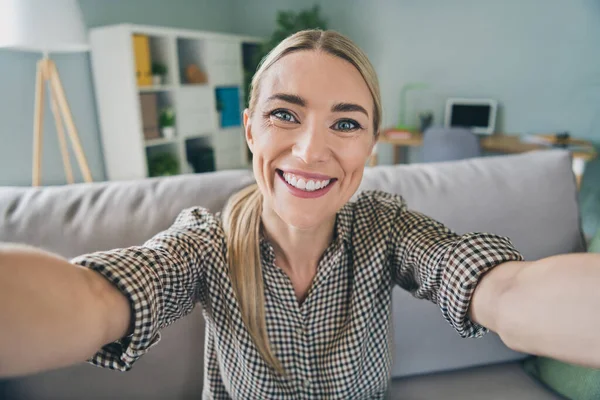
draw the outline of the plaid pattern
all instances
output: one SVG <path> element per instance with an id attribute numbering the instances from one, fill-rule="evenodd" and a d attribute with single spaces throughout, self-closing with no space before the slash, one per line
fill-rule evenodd
<path id="1" fill-rule="evenodd" d="M 394 285 L 398 284 L 419 298 L 427 299 L 439 305 L 443 315 L 462 337 L 481 337 L 487 330 L 469 320 L 467 314 L 470 301 L 477 282 L 487 270 L 505 261 L 523 259 L 506 237 L 475 233 L 460 236 L 425 215 L 408 210 L 401 197 L 381 192 L 362 192 L 356 200 L 345 205 L 338 213 L 335 239 L 322 258 L 308 296 L 302 304 L 298 303 L 289 279 L 277 266 L 272 246 L 264 239 L 260 242 L 265 286 L 267 329 L 272 347 L 286 370 L 286 376 L 278 376 L 264 363 L 245 328 L 228 274 L 225 239 L 219 218 L 198 207 L 184 210 L 169 229 L 157 235 L 142 246 L 95 253 L 74 258 L 72 262 L 95 269 L 116 285 L 131 301 L 134 318 L 134 330 L 130 337 L 105 346 L 90 360 L 94 365 L 127 371 L 137 359 L 159 340 L 159 330 L 190 312 L 196 303 L 201 303 L 206 321 L 205 381 L 203 399 L 331 398 L 348 399 L 384 398 L 389 383 L 391 363 L 391 296 Z"/>

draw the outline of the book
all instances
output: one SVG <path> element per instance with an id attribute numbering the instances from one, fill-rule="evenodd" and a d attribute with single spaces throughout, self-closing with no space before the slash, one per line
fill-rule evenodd
<path id="1" fill-rule="evenodd" d="M 151 68 L 150 51 L 149 36 L 137 34 L 133 36 L 133 42 L 136 72 L 136 77 L 138 86 L 148 86 L 152 85 L 152 77 Z"/>
<path id="2" fill-rule="evenodd" d="M 386 132 L 385 136 L 391 139 L 408 139 L 412 137 L 412 133 L 411 131 L 399 130 L 394 130 Z"/>
<path id="3" fill-rule="evenodd" d="M 140 96 L 140 104 L 144 137 L 146 140 L 151 139 L 156 139 L 160 137 L 159 122 L 158 123 L 159 118 L 158 107 L 158 102 L 156 93 L 142 93 Z"/>

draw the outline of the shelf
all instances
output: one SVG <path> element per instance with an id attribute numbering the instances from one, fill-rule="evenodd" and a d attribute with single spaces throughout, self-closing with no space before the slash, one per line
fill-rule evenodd
<path id="1" fill-rule="evenodd" d="M 142 86 L 138 87 L 138 91 L 141 93 L 146 93 L 157 92 L 174 90 L 176 88 L 172 85 L 161 85 L 157 86 Z"/>
<path id="2" fill-rule="evenodd" d="M 244 134 L 244 127 L 243 125 L 239 125 L 237 126 L 223 127 L 219 127 L 217 130 L 216 134 L 230 135 L 235 134 L 242 133 L 242 137 Z"/>
<path id="3" fill-rule="evenodd" d="M 212 137 L 212 133 L 208 132 L 206 133 L 201 133 L 197 134 L 187 135 L 183 138 L 186 140 L 197 139 L 209 139 Z"/>
<path id="4" fill-rule="evenodd" d="M 179 173 L 203 172 L 244 167 L 249 167 L 241 115 L 245 90 L 243 70 L 255 67 L 249 63 L 256 60 L 251 53 L 259 48 L 260 38 L 253 46 L 251 38 L 234 35 L 229 35 L 132 25 L 120 25 L 116 27 L 95 28 L 91 31 L 95 86 L 104 88 L 96 93 L 101 125 L 107 175 L 110 180 L 128 179 Z M 175 112 L 175 135 L 165 137 L 159 126 L 165 122 L 159 117 L 166 108 Z M 162 81 L 152 81 L 152 64 L 161 64 L 167 68 Z M 217 109 L 217 96 L 219 100 L 220 113 Z M 126 48 L 125 52 L 114 50 Z M 122 33 L 116 36 L 115 29 Z M 192 66 L 199 68 L 194 72 Z"/>
<path id="5" fill-rule="evenodd" d="M 176 65 L 172 59 L 171 54 L 175 49 L 175 42 L 171 38 L 160 36 L 149 36 L 149 40 L 151 64 L 159 63 L 167 68 L 167 72 L 163 79 L 164 79 L 164 85 L 171 85 L 176 83 Z"/>
<path id="6" fill-rule="evenodd" d="M 195 78 L 198 79 L 203 78 L 204 82 L 200 84 L 205 85 L 208 81 L 206 60 L 206 40 L 202 39 L 178 38 L 176 42 L 177 50 L 177 54 L 180 76 L 180 83 L 192 86 L 194 85 L 193 81 L 189 82 L 186 72 L 187 68 L 194 67 L 196 68 L 196 73 Z"/>
<path id="7" fill-rule="evenodd" d="M 210 172 L 216 170 L 215 159 L 215 149 L 210 136 L 203 136 L 205 137 L 190 138 L 186 138 L 184 143 L 185 155 L 187 162 L 195 173 Z"/>
<path id="8" fill-rule="evenodd" d="M 208 40 L 204 49 L 205 53 L 206 70 L 208 75 L 209 80 L 213 86 L 242 86 L 244 83 L 242 54 L 242 46 L 240 41 L 227 38 Z"/>
<path id="9" fill-rule="evenodd" d="M 160 91 L 156 92 L 143 92 L 139 93 L 140 114 L 142 118 L 143 134 L 146 141 L 146 146 L 152 146 L 163 143 L 165 139 L 164 138 L 160 131 L 161 117 L 162 112 L 169 109 L 174 109 L 174 97 L 172 92 L 166 91 Z"/>
<path id="10" fill-rule="evenodd" d="M 164 85 L 171 85 L 177 82 L 176 69 L 172 54 L 175 50 L 175 44 L 174 39 L 162 36 L 147 35 L 142 33 L 133 32 L 132 39 L 132 48 L 134 55 L 135 62 L 135 67 L 134 71 L 139 88 L 152 87 L 152 77 L 154 66 L 159 66 L 164 69 L 163 82 Z"/>
<path id="11" fill-rule="evenodd" d="M 166 144 L 169 144 L 177 142 L 177 138 L 176 137 L 174 138 L 161 138 L 155 139 L 145 140 L 145 146 L 147 147 L 158 146 Z"/>
<path id="12" fill-rule="evenodd" d="M 182 137 L 199 136 L 203 136 L 215 130 L 216 125 L 216 110 L 215 99 L 210 87 L 204 85 L 195 87 L 191 85 L 187 85 L 176 92 L 174 103 L 175 107 L 177 131 Z"/>
<path id="13" fill-rule="evenodd" d="M 146 147 L 147 173 L 148 177 L 162 176 L 169 175 L 180 174 L 182 171 L 182 162 L 178 144 L 175 139 L 171 139 L 168 141 L 164 141 L 159 145 L 148 147 Z"/>
<path id="14" fill-rule="evenodd" d="M 208 82 L 204 83 L 189 83 L 181 84 L 180 87 L 184 89 L 203 88 L 209 87 L 208 86 Z"/>
<path id="15" fill-rule="evenodd" d="M 242 111 L 241 107 L 242 103 L 240 87 L 238 86 L 219 86 L 215 88 L 215 97 L 217 102 L 221 107 L 219 116 L 220 116 L 218 123 L 220 129 L 239 128 L 242 126 L 242 118 L 241 120 Z"/>

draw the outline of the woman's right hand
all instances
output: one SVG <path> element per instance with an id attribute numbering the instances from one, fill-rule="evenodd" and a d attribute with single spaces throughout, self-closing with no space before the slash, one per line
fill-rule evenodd
<path id="1" fill-rule="evenodd" d="M 126 336 L 132 318 L 128 299 L 101 275 L 89 269 L 74 265 L 60 256 L 32 247 L 8 243 L 0 243 L 0 378 L 29 374 L 82 362 L 88 359 L 104 345 Z"/>

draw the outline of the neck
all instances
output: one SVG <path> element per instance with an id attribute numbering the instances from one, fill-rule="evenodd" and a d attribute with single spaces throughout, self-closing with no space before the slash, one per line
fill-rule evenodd
<path id="1" fill-rule="evenodd" d="M 289 225 L 279 218 L 279 216 L 270 208 L 263 206 L 262 222 L 266 235 L 273 246 L 278 267 L 287 270 L 295 272 L 308 272 L 315 271 L 318 264 L 325 251 L 333 239 L 335 222 L 335 216 L 317 226 L 301 229 Z"/>

